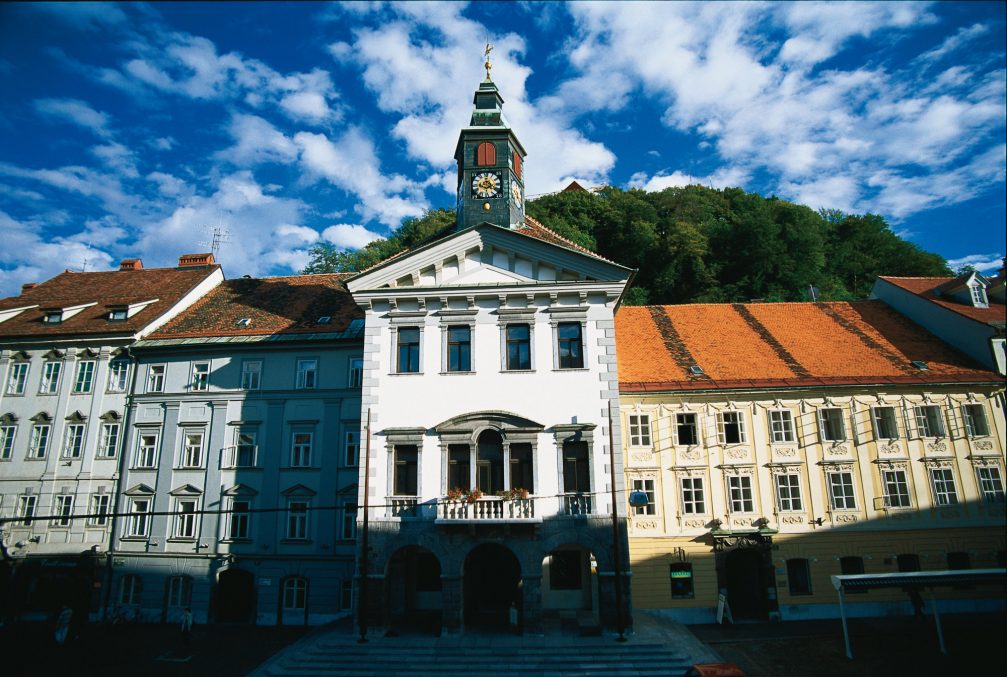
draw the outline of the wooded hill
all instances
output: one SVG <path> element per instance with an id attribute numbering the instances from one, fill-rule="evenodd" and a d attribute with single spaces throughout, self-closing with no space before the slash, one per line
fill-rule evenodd
<path id="1" fill-rule="evenodd" d="M 563 236 L 625 266 L 640 270 L 624 302 L 631 304 L 808 300 L 810 285 L 819 289 L 819 300 L 849 300 L 866 298 L 877 275 L 940 276 L 951 274 L 944 259 L 898 237 L 880 215 L 848 215 L 833 209 L 818 211 L 773 197 L 767 198 L 735 188 L 721 190 L 696 185 L 653 192 L 606 187 L 597 192 L 571 191 L 547 195 L 527 202 L 527 213 Z M 407 219 L 389 238 L 371 243 L 359 250 L 339 251 L 327 244 L 313 246 L 305 273 L 348 272 L 363 269 L 407 247 L 413 247 L 455 222 L 452 210 L 437 209 L 419 218 Z"/>

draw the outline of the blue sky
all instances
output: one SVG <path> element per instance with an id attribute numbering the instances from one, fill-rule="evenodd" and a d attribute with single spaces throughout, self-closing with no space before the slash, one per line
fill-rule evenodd
<path id="1" fill-rule="evenodd" d="M 472 92 L 482 77 L 482 47 L 494 43 L 494 72 L 509 120 L 528 150 L 526 173 L 529 195 L 557 190 L 570 181 L 652 189 L 697 182 L 718 187 L 735 186 L 817 207 L 880 213 L 905 237 L 952 260 L 994 268 L 1005 251 L 1005 3 L 967 3 L 406 3 L 320 3 L 0 4 L 0 255 L 0 295 L 16 294 L 23 282 L 44 280 L 66 268 L 109 269 L 125 257 L 140 256 L 146 266 L 173 265 L 180 253 L 206 250 L 214 225 L 230 231 L 218 257 L 229 277 L 292 273 L 303 267 L 314 242 L 357 247 L 429 208 L 454 206 L 454 141 L 470 113 Z"/>

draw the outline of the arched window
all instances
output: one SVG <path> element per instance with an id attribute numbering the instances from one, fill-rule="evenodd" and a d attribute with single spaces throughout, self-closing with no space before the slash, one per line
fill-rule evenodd
<path id="1" fill-rule="evenodd" d="M 515 175 L 520 179 L 522 175 L 522 162 L 520 154 L 516 150 L 513 155 L 513 168 Z"/>
<path id="2" fill-rule="evenodd" d="M 483 142 L 478 145 L 476 162 L 477 166 L 492 166 L 496 164 L 496 149 L 494 144 L 490 142 Z"/>

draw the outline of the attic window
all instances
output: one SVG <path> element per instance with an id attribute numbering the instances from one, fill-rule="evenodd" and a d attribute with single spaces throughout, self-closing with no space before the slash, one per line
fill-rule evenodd
<path id="1" fill-rule="evenodd" d="M 128 317 L 128 307 L 118 307 L 110 309 L 108 317 L 109 321 L 125 321 Z"/>
<path id="2" fill-rule="evenodd" d="M 978 283 L 974 285 L 970 285 L 970 292 L 973 306 L 982 308 L 983 307 L 988 307 L 988 302 L 984 287 Z"/>
<path id="3" fill-rule="evenodd" d="M 331 322 L 331 316 L 320 316 L 317 320 L 316 324 L 323 325 L 330 324 Z"/>
<path id="4" fill-rule="evenodd" d="M 237 320 L 236 324 L 238 327 L 245 328 L 250 326 L 251 322 L 251 318 L 241 318 Z"/>
<path id="5" fill-rule="evenodd" d="M 62 310 L 53 310 L 44 312 L 43 322 L 47 324 L 57 324 L 61 323 L 63 318 L 63 314 Z"/>
<path id="6" fill-rule="evenodd" d="M 704 371 L 702 367 L 698 365 L 693 365 L 689 367 L 689 371 L 692 375 L 697 376 L 704 375 Z"/>
<path id="7" fill-rule="evenodd" d="M 918 360 L 913 360 L 911 363 L 914 367 L 921 371 L 925 371 L 929 370 L 929 366 L 926 362 Z"/>

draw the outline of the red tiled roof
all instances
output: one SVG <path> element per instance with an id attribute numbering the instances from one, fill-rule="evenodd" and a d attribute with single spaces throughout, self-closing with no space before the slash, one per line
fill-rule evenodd
<path id="1" fill-rule="evenodd" d="M 663 306 L 623 306 L 616 315 L 616 328 L 620 389 L 629 392 L 705 389 L 731 389 L 898 383 L 995 382 L 1001 379 L 878 301 L 802 303 L 706 304 Z M 701 366 L 705 374 L 699 377 L 688 372 L 691 365 Z M 928 363 L 926 372 L 912 366 L 914 360 Z"/>
<path id="2" fill-rule="evenodd" d="M 342 282 L 348 274 L 337 273 L 263 278 L 241 278 L 225 281 L 177 317 L 150 335 L 150 339 L 209 337 L 224 336 L 257 336 L 277 334 L 314 333 L 332 333 L 344 331 L 353 319 L 362 319 L 363 315 Z M 317 319 L 328 315 L 332 320 L 326 324 L 318 324 Z M 238 321 L 249 318 L 248 326 L 239 326 Z"/>
<path id="3" fill-rule="evenodd" d="M 977 308 L 958 301 L 952 298 L 942 298 L 937 296 L 935 290 L 957 279 L 952 277 L 901 277 L 881 276 L 878 278 L 895 286 L 915 294 L 955 313 L 986 324 L 1004 324 L 1007 319 L 1007 306 L 996 303 L 990 303 L 988 308 Z"/>
<path id="4" fill-rule="evenodd" d="M 0 337 L 12 337 L 121 334 L 137 332 L 167 311 L 196 286 L 219 269 L 219 265 L 176 268 L 154 268 L 80 273 L 68 271 L 24 291 L 21 295 L 0 300 L 0 310 L 37 305 L 0 324 Z M 95 303 L 58 324 L 43 324 L 43 309 L 65 308 Z M 112 321 L 108 320 L 109 306 L 121 306 L 150 301 L 157 300 L 124 321 Z"/>

